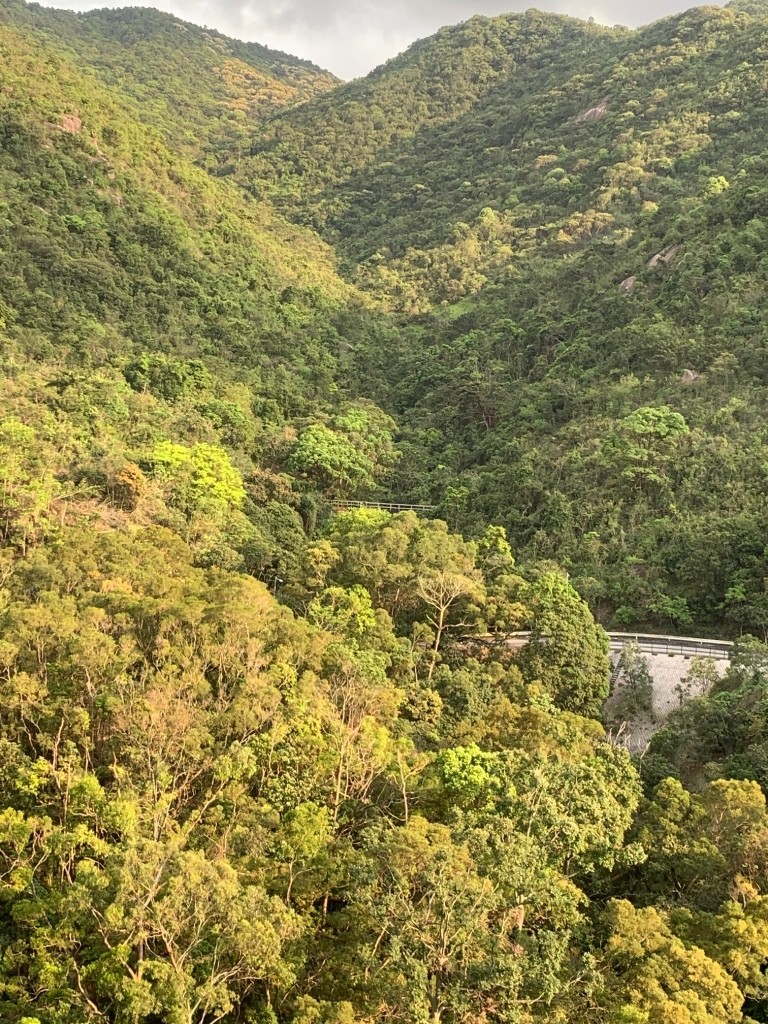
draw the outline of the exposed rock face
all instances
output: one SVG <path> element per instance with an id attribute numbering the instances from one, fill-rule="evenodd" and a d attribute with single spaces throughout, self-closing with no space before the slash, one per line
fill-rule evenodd
<path id="1" fill-rule="evenodd" d="M 682 243 L 674 243 L 652 257 L 647 264 L 648 268 L 654 268 L 661 262 L 668 264 L 678 255 L 682 248 Z"/>
<path id="2" fill-rule="evenodd" d="M 681 377 L 681 382 L 685 384 L 689 384 L 694 382 L 699 379 L 702 375 L 698 372 L 690 369 L 685 369 Z"/>
<path id="3" fill-rule="evenodd" d="M 576 119 L 577 122 L 587 122 L 599 120 L 608 112 L 608 100 L 603 100 L 595 106 L 581 113 Z"/>
<path id="4" fill-rule="evenodd" d="M 61 116 L 60 121 L 60 128 L 65 132 L 75 134 L 80 132 L 82 128 L 82 121 L 79 116 L 72 114 L 66 114 Z"/>
<path id="5" fill-rule="evenodd" d="M 631 293 L 634 289 L 637 279 L 635 275 L 629 277 L 622 281 L 619 287 L 620 292 L 625 293 Z"/>

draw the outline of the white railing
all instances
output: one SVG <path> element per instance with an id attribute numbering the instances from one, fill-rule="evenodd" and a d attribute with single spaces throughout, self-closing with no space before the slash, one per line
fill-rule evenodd
<path id="1" fill-rule="evenodd" d="M 340 510 L 354 508 L 372 508 L 395 512 L 405 511 L 428 512 L 432 512 L 436 511 L 436 506 L 424 504 L 417 504 L 400 502 L 345 500 L 339 499 L 332 502 L 334 508 Z"/>
<path id="2" fill-rule="evenodd" d="M 729 660 L 734 645 L 732 641 L 707 638 L 699 638 L 646 634 L 610 632 L 609 637 L 612 650 L 620 650 L 629 643 L 636 643 L 642 653 L 709 657 L 718 660 Z"/>
<path id="3" fill-rule="evenodd" d="M 733 641 L 705 638 L 698 638 L 636 633 L 608 632 L 611 651 L 619 652 L 629 643 L 636 643 L 643 654 L 660 654 L 709 657 L 718 660 L 730 660 L 733 645 Z M 520 631 L 511 634 L 495 636 L 491 634 L 469 638 L 471 640 L 488 643 L 504 643 L 514 646 L 523 646 L 531 635 L 529 631 Z"/>

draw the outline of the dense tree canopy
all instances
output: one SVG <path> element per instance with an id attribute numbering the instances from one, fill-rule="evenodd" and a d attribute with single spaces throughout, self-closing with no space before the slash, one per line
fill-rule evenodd
<path id="1" fill-rule="evenodd" d="M 0 1023 L 15 1024 L 757 1024 L 768 1020 L 768 688 L 765 135 L 768 16 L 758 1 L 692 11 L 633 33 L 538 13 L 475 19 L 423 41 L 364 80 L 343 87 L 313 65 L 142 9 L 74 15 L 7 0 L 0 9 Z M 635 761 L 601 722 L 611 670 L 604 624 L 741 633 L 724 679 L 696 660 L 687 678 L 708 694 L 679 708 Z M 628 700 L 647 703 L 649 680 L 636 651 L 625 652 Z M 366 506 L 387 497 L 435 508 L 430 516 Z"/>

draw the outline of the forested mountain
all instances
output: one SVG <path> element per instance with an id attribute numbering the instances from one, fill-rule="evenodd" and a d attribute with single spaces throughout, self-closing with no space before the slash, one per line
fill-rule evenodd
<path id="1" fill-rule="evenodd" d="M 766 629 L 766 367 L 766 139 L 768 108 L 763 82 L 768 33 L 765 7 L 735 4 L 724 8 L 700 8 L 631 33 L 532 12 L 495 19 L 479 18 L 440 33 L 367 77 L 273 120 L 255 139 L 254 156 L 240 163 L 239 176 L 256 195 L 270 195 L 287 216 L 315 225 L 340 253 L 349 276 L 406 317 L 395 347 L 359 347 L 359 384 L 399 420 L 405 454 L 392 488 L 400 496 L 438 503 L 457 526 L 474 531 L 491 519 L 505 524 L 518 549 L 565 562 L 604 619 L 635 626 Z"/>
<path id="2" fill-rule="evenodd" d="M 0 306 L 7 371 L 3 378 L 3 413 L 37 436 L 50 488 L 7 512 L 6 533 L 26 538 L 51 512 L 45 500 L 75 492 L 91 501 L 112 492 L 117 474 L 134 473 L 141 491 L 144 465 L 160 476 L 159 451 L 172 460 L 171 443 L 191 445 L 214 475 L 232 473 L 230 453 L 245 475 L 283 471 L 299 424 L 347 414 L 336 385 L 345 336 L 366 313 L 351 288 L 336 275 L 334 255 L 313 233 L 289 224 L 266 205 L 245 201 L 236 189 L 214 180 L 170 150 L 154 131 L 139 125 L 118 98 L 56 54 L 41 48 L 12 28 L 0 27 L 2 102 L 0 106 L 2 209 L 0 228 Z M 200 544 L 228 537 L 242 553 L 248 543 L 263 572 L 279 555 L 261 509 L 262 528 L 241 520 L 245 536 L 223 520 L 213 535 L 204 526 Z M 359 407 L 349 430 L 357 439 L 380 428 L 386 449 L 389 419 L 372 406 Z M 286 506 L 276 501 L 277 530 L 287 536 L 303 533 L 294 495 Z M 291 486 L 277 476 L 255 483 L 277 499 Z M 372 482 L 374 463 L 354 452 L 354 470 Z M 23 463 L 15 471 L 21 480 L 30 467 Z M 226 545 L 215 557 L 228 559 Z"/>
<path id="3" fill-rule="evenodd" d="M 637 763 L 600 719 L 612 672 L 600 620 L 766 634 L 766 560 L 765 57 L 768 23 L 757 4 L 701 9 L 634 33 L 531 12 L 449 28 L 350 86 L 296 60 L 144 9 L 75 15 L 4 0 L 0 4 L 0 1023 L 27 1024 L 744 1024 L 768 1021 L 767 647 L 740 637 L 729 670 L 704 699 L 680 708 Z M 384 495 L 434 502 L 442 519 L 342 505 Z M 531 640 L 516 651 L 507 634 L 525 628 Z"/>
<path id="4" fill-rule="evenodd" d="M 317 225 L 353 265 L 386 266 L 384 287 L 388 300 L 412 308 L 424 307 L 425 300 L 454 301 L 477 291 L 493 268 L 510 271 L 533 249 L 559 243 L 558 256 L 595 235 L 617 244 L 630 225 L 637 231 L 654 210 L 649 205 L 699 197 L 711 177 L 737 175 L 743 159 L 761 155 L 766 106 L 759 85 L 765 49 L 765 18 L 732 5 L 726 8 L 700 8 L 637 31 L 613 29 L 534 11 L 497 18 L 478 18 L 439 33 L 368 76 L 274 119 L 254 137 L 254 156 L 240 164 L 240 173 L 289 212 Z"/>
<path id="5" fill-rule="evenodd" d="M 511 193 L 511 175 L 534 110 L 549 93 L 571 89 L 578 70 L 586 100 L 595 99 L 585 70 L 596 66 L 603 70 L 613 37 L 626 35 L 571 19 L 532 12 L 498 18 L 476 18 L 415 44 L 409 51 L 363 78 L 347 85 L 290 115 L 276 118 L 255 137 L 254 156 L 240 165 L 241 177 L 257 191 L 273 195 L 277 203 L 326 232 L 350 258 L 360 263 L 382 247 L 399 256 L 423 241 L 431 246 L 450 239 L 456 222 L 471 219 L 492 201 L 504 201 Z M 501 194 L 491 184 L 494 167 L 501 171 Z M 584 109 L 577 96 L 569 96 L 575 114 Z M 550 124 L 549 111 L 541 113 L 541 123 Z M 384 240 L 375 235 L 387 222 Z"/>
<path id="6" fill-rule="evenodd" d="M 15 26 L 97 76 L 104 83 L 118 90 L 122 103 L 129 103 L 136 118 L 158 129 L 175 150 L 200 160 L 216 164 L 220 154 L 235 157 L 255 126 L 277 111 L 335 87 L 338 79 L 310 63 L 254 43 L 244 43 L 149 8 L 131 7 L 119 10 L 95 10 L 79 14 L 27 4 L 22 0 L 2 0 L 0 7 L 4 24 Z"/>

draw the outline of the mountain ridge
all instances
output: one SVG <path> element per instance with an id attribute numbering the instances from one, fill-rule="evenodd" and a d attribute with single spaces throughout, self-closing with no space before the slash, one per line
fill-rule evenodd
<path id="1" fill-rule="evenodd" d="M 34 34 L 42 42 L 86 66 L 108 86 L 120 89 L 125 100 L 133 100 L 138 117 L 162 131 L 168 141 L 200 161 L 211 160 L 219 148 L 242 144 L 248 127 L 287 105 L 301 103 L 316 92 L 336 87 L 339 79 L 309 62 L 255 43 L 242 42 L 148 7 L 130 7 L 74 12 L 13 0 L 4 0 L 0 7 L 9 23 Z"/>

